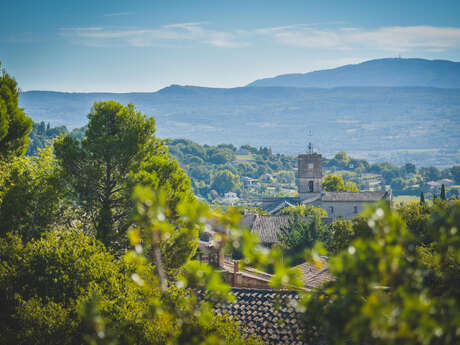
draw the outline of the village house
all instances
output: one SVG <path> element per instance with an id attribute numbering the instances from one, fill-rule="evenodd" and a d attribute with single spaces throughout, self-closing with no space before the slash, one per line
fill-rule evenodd
<path id="1" fill-rule="evenodd" d="M 380 200 L 387 200 L 391 205 L 393 198 L 391 190 L 379 191 L 339 192 L 324 191 L 322 187 L 322 158 L 321 154 L 311 152 L 298 155 L 297 181 L 298 198 L 267 198 L 262 201 L 262 208 L 271 214 L 278 214 L 285 206 L 302 204 L 307 206 L 310 205 L 324 209 L 327 213 L 329 218 L 333 219 L 340 218 L 350 219 L 360 214 L 365 207 Z"/>

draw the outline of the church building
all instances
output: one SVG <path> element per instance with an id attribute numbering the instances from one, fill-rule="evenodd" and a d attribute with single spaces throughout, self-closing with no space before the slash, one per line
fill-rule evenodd
<path id="1" fill-rule="evenodd" d="M 280 213 L 283 208 L 293 205 L 312 205 L 316 207 L 320 207 L 326 211 L 330 219 L 342 218 L 349 219 L 360 214 L 365 207 L 380 200 L 385 200 L 392 204 L 392 195 L 391 190 L 383 191 L 336 192 L 324 191 L 322 187 L 322 180 L 323 176 L 322 169 L 322 155 L 312 151 L 310 143 L 308 153 L 298 155 L 297 185 L 299 197 L 295 198 L 267 198 L 262 201 L 262 207 L 271 214 L 275 215 Z"/>

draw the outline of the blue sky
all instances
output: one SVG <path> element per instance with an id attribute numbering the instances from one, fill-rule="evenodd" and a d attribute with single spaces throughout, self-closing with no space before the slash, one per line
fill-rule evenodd
<path id="1" fill-rule="evenodd" d="M 217 87 L 232 87 L 244 85 L 256 79 L 286 73 L 296 73 L 334 67 L 381 57 L 416 57 L 460 61 L 460 1 L 399 0 L 375 1 L 342 0 L 264 1 L 253 0 L 237 1 L 173 1 L 118 1 L 78 0 L 43 1 L 0 0 L 1 17 L 0 24 L 0 60 L 10 73 L 15 76 L 22 90 L 92 91 L 126 92 L 131 91 L 154 91 L 171 84 L 194 85 Z"/>

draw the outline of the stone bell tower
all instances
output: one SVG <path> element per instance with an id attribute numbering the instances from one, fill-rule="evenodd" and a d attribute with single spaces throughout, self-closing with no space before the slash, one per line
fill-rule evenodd
<path id="1" fill-rule="evenodd" d="M 300 154 L 298 157 L 298 164 L 297 183 L 300 202 L 319 195 L 322 191 L 322 158 L 321 154 L 315 153 L 313 151 L 311 142 L 308 146 L 308 152 L 305 154 Z"/>

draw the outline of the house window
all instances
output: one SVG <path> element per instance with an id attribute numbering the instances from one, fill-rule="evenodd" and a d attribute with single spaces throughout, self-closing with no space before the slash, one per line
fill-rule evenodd
<path id="1" fill-rule="evenodd" d="M 314 164 L 312 163 L 308 163 L 308 169 L 313 169 L 314 168 Z"/>
<path id="2" fill-rule="evenodd" d="M 356 206 L 354 206 L 354 214 L 358 214 L 358 207 Z"/>
<path id="3" fill-rule="evenodd" d="M 313 181 L 309 181 L 309 192 L 313 192 L 313 185 L 314 187 Z"/>
<path id="4" fill-rule="evenodd" d="M 333 214 L 334 212 L 334 207 L 331 206 L 330 209 L 330 214 Z"/>

